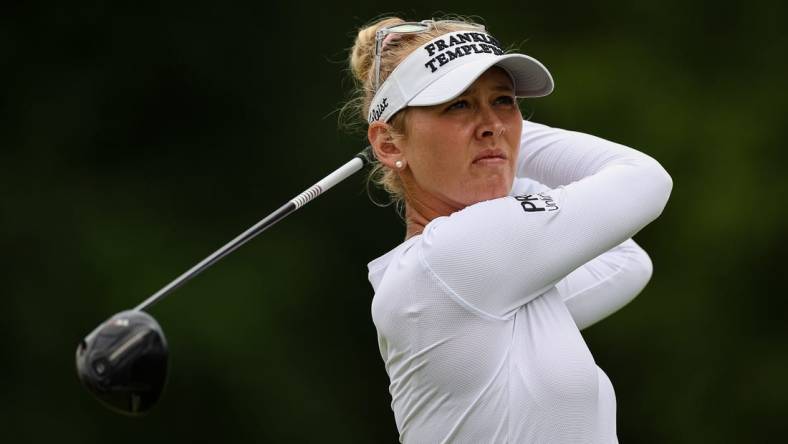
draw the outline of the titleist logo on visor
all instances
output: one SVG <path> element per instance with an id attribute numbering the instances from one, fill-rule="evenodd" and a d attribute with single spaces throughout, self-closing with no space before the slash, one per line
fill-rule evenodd
<path id="1" fill-rule="evenodd" d="M 370 112 L 369 121 L 370 123 L 376 120 L 378 120 L 383 113 L 389 106 L 388 100 L 387 98 L 383 98 L 378 105 L 373 108 Z"/>
<path id="2" fill-rule="evenodd" d="M 497 55 L 505 54 L 500 43 L 494 38 L 487 34 L 476 32 L 465 32 L 450 35 L 448 39 L 444 38 L 439 38 L 428 44 L 423 49 L 431 59 L 424 66 L 428 68 L 434 73 L 440 68 L 454 60 L 472 54 L 478 54 L 487 53 Z"/>

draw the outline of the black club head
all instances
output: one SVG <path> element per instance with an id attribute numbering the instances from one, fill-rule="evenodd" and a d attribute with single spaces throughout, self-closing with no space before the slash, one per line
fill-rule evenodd
<path id="1" fill-rule="evenodd" d="M 98 327 L 81 341 L 76 352 L 76 363 L 78 376 L 84 386 L 105 405 L 118 412 L 134 416 L 146 413 L 156 404 L 162 392 L 167 378 L 168 358 L 168 347 L 162 329 L 153 317 L 143 311 L 124 311 L 113 316 Z"/>

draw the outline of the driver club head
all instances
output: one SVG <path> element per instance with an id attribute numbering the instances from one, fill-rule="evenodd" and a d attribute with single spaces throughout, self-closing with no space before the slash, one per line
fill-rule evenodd
<path id="1" fill-rule="evenodd" d="M 100 325 L 80 342 L 76 351 L 76 365 L 79 378 L 83 385 L 100 401 L 112 410 L 125 414 L 135 416 L 145 414 L 156 404 L 163 390 L 167 378 L 168 360 L 168 347 L 163 331 L 154 318 L 145 312 L 134 310 L 117 313 Z"/>

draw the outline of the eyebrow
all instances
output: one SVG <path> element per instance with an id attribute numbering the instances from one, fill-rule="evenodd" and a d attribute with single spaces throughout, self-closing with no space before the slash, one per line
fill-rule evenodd
<path id="1" fill-rule="evenodd" d="M 493 91 L 512 92 L 514 91 L 514 87 L 500 83 L 492 87 Z M 462 93 L 461 92 L 460 97 L 474 93 L 477 87 L 475 84 Z"/>

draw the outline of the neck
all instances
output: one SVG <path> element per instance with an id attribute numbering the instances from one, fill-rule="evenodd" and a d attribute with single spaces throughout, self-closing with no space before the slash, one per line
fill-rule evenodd
<path id="1" fill-rule="evenodd" d="M 405 207 L 406 239 L 422 233 L 429 222 L 438 217 L 447 216 L 461 209 L 438 201 L 436 205 L 429 205 L 417 199 L 406 199 Z"/>
<path id="2" fill-rule="evenodd" d="M 406 236 L 406 240 L 414 236 L 422 233 L 425 227 L 429 222 L 431 220 L 424 216 L 416 210 L 408 203 L 406 203 L 405 208 Z"/>

